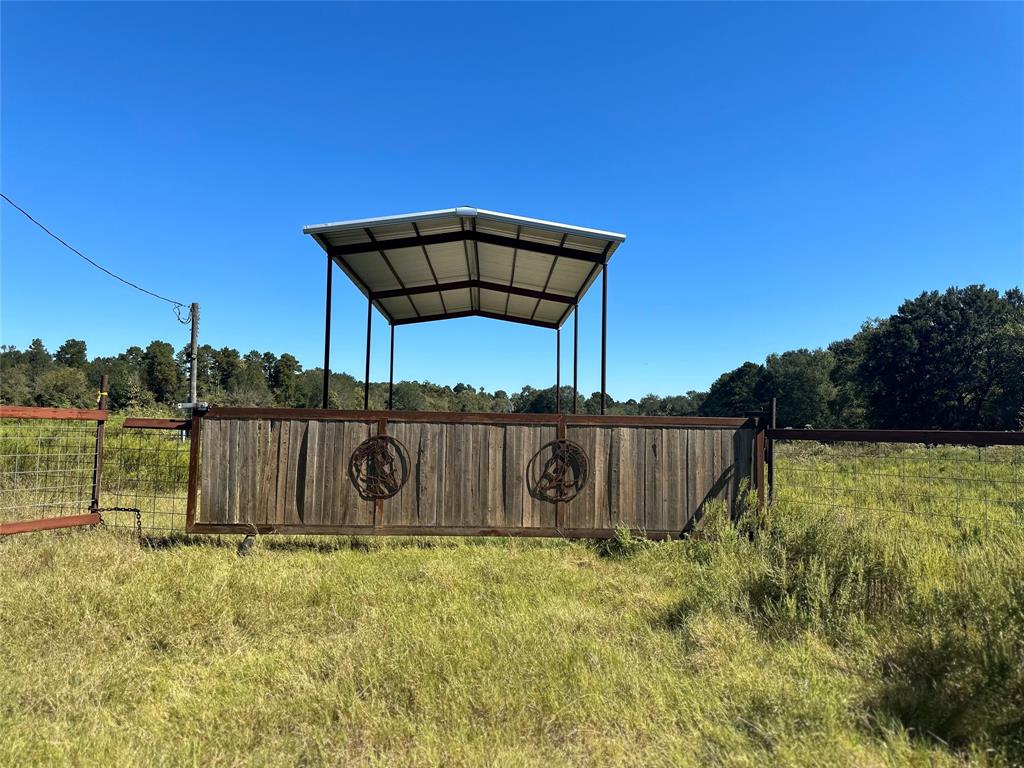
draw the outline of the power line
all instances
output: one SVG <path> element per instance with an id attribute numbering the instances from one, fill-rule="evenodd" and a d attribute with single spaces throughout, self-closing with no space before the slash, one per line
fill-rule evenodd
<path id="1" fill-rule="evenodd" d="M 183 320 L 178 310 L 187 307 L 184 303 L 171 299 L 144 288 L 118 275 L 94 261 L 50 230 L 7 196 L 0 191 L 0 196 L 8 203 L 48 235 L 91 265 L 119 281 L 141 292 L 171 304 L 174 308 L 180 322 L 186 323 L 190 320 Z"/>

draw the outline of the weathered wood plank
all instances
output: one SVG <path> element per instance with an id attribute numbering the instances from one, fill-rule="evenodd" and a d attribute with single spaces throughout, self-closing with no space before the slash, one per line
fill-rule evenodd
<path id="1" fill-rule="evenodd" d="M 306 529 L 373 526 L 373 502 L 361 499 L 347 476 L 350 453 L 377 428 L 365 420 L 286 420 L 221 418 L 205 422 L 203 438 L 200 522 L 214 524 L 248 524 Z M 666 424 L 636 426 L 587 424 L 569 425 L 566 436 L 583 447 L 590 461 L 590 477 L 574 500 L 567 505 L 564 526 L 571 530 L 611 530 L 620 524 L 635 529 L 681 532 L 714 498 L 736 505 L 742 479 L 750 474 L 752 429 Z M 558 436 L 555 424 L 435 423 L 413 420 L 389 422 L 388 432 L 407 447 L 410 479 L 396 496 L 384 502 L 378 526 L 390 529 L 476 529 L 555 528 L 556 505 L 531 495 L 530 462 L 540 449 Z"/>
<path id="2" fill-rule="evenodd" d="M 287 460 L 291 436 L 291 422 L 282 420 L 277 422 L 278 432 L 278 442 L 276 458 L 275 503 L 275 511 L 274 520 L 275 524 L 284 524 L 287 518 L 286 510 L 287 486 Z"/>
<path id="3" fill-rule="evenodd" d="M 259 524 L 269 524 L 273 522 L 275 469 L 277 460 L 276 451 L 276 442 L 277 436 L 274 423 L 268 420 L 260 420 L 258 424 L 257 453 L 258 473 L 257 488 L 258 499 L 257 506 L 257 520 Z"/>
<path id="4" fill-rule="evenodd" d="M 197 518 L 200 522 L 212 522 L 212 485 L 215 473 L 219 470 L 216 462 L 211 458 L 215 447 L 215 442 L 210 436 L 209 424 L 202 427 L 202 440 L 200 460 L 200 470 L 199 507 Z"/>
<path id="5" fill-rule="evenodd" d="M 238 436 L 240 423 L 236 420 L 228 423 L 227 460 L 228 464 L 227 479 L 227 496 L 226 507 L 227 519 L 233 523 L 241 522 L 239 518 L 238 501 L 239 482 L 238 461 Z"/>
<path id="6" fill-rule="evenodd" d="M 306 422 L 294 421 L 289 421 L 289 440 L 288 453 L 283 463 L 286 471 L 286 478 L 284 508 L 285 517 L 284 523 L 299 526 L 302 522 L 299 512 L 299 466 L 304 446 L 306 430 Z"/>

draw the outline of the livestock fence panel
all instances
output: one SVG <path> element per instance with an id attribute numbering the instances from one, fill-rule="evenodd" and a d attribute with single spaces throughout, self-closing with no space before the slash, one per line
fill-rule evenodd
<path id="1" fill-rule="evenodd" d="M 103 432 L 108 412 L 101 410 L 0 406 L 0 535 L 97 524 L 100 519 L 98 511 L 101 485 Z"/>
<path id="2" fill-rule="evenodd" d="M 141 535 L 162 535 L 185 532 L 187 494 L 189 470 L 191 420 L 180 419 L 141 418 L 125 418 L 123 422 L 111 424 L 108 428 L 103 460 L 104 470 L 104 496 L 100 511 L 103 526 L 119 529 L 131 529 Z"/>
<path id="3" fill-rule="evenodd" d="M 196 419 L 193 426 L 187 529 L 192 532 L 258 531 L 283 533 L 505 535 L 603 538 L 622 526 L 654 538 L 676 537 L 698 525 L 707 505 L 717 501 L 735 508 L 755 474 L 758 422 L 748 418 L 727 419 L 575 416 L 551 414 L 481 414 L 225 408 L 215 407 Z"/>
<path id="4" fill-rule="evenodd" d="M 105 409 L 85 409 L 0 406 L 0 535 L 91 525 L 130 529 L 144 535 L 185 532 L 191 422 L 186 420 L 112 417 Z"/>
<path id="5" fill-rule="evenodd" d="M 852 516 L 865 525 L 896 525 L 922 535 L 956 538 L 975 536 L 1010 526 L 1024 526 L 1024 433 L 979 431 L 767 429 L 771 502 L 796 503 L 844 516 Z"/>

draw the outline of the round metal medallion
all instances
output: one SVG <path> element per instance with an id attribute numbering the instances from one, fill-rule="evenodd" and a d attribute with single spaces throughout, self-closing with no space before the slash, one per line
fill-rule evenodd
<path id="1" fill-rule="evenodd" d="M 384 435 L 378 435 L 369 438 L 361 443 L 353 452 L 350 458 L 348 469 L 350 479 L 360 496 L 365 500 L 388 499 L 397 494 L 408 480 L 409 462 L 407 450 L 401 442 L 392 437 Z"/>
<path id="2" fill-rule="evenodd" d="M 589 459 L 583 448 L 574 442 L 563 439 L 547 443 L 532 458 L 527 469 L 527 481 L 530 494 L 535 498 L 553 503 L 570 501 L 578 494 L 585 484 L 589 475 Z"/>

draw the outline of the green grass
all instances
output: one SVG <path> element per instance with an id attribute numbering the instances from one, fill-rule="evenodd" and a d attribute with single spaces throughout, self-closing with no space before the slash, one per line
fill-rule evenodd
<path id="1" fill-rule="evenodd" d="M 824 503 L 847 498 L 823 487 L 837 456 L 796 451 L 783 458 L 815 480 L 814 491 L 793 484 L 764 515 L 748 512 L 736 527 L 717 509 L 708 516 L 705 539 L 656 545 L 625 536 L 608 544 L 518 540 L 263 538 L 247 559 L 235 556 L 236 538 L 165 539 L 143 547 L 126 534 L 102 530 L 33 534 L 0 541 L 0 765 L 738 765 L 1015 765 L 1024 762 L 1024 528 L 1017 524 L 1012 498 L 993 523 L 994 498 L 1009 498 L 1004 489 L 959 506 L 960 520 L 929 514 L 952 504 L 923 477 L 906 484 L 904 455 L 870 465 L 889 469 L 872 503 L 887 508 L 909 493 L 934 496 L 909 515 L 838 515 Z M 1013 459 L 985 470 L 994 479 L 1016 477 Z M 908 520 L 940 521 L 927 530 L 908 525 Z"/>

